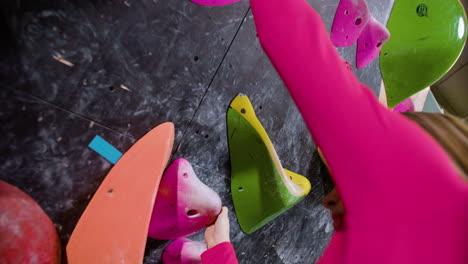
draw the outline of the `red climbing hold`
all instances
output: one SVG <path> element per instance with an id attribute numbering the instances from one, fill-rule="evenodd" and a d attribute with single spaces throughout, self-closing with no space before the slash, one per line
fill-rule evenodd
<path id="1" fill-rule="evenodd" d="M 61 248 L 59 239 L 54 225 L 39 205 L 29 196 L 17 188 L 0 180 L 0 263 L 4 264 L 31 263 L 40 263 L 55 264 L 60 263 Z"/>

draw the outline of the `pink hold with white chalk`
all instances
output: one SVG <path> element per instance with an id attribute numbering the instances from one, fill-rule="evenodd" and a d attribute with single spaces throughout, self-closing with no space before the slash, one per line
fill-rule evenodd
<path id="1" fill-rule="evenodd" d="M 150 223 L 149 232 L 149 236 L 156 239 L 164 239 L 166 240 L 180 238 L 192 234 L 213 223 L 221 211 L 221 200 L 217 193 L 201 182 L 196 175 L 190 163 L 184 159 L 177 159 L 166 170 L 161 181 L 157 195 Z"/>
<path id="2" fill-rule="evenodd" d="M 180 238 L 175 240 L 166 247 L 162 255 L 162 259 L 164 264 L 198 264 L 202 263 L 201 258 L 202 253 L 207 250 L 207 245 L 202 242 L 193 241 L 186 238 Z"/>

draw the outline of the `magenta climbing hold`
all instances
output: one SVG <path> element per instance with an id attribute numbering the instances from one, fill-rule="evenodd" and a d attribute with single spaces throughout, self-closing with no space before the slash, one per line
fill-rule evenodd
<path id="1" fill-rule="evenodd" d="M 175 240 L 166 247 L 162 255 L 162 260 L 164 264 L 197 264 L 201 263 L 201 254 L 207 250 L 207 245 L 202 242 L 193 241 L 186 238 L 180 238 Z"/>
<path id="2" fill-rule="evenodd" d="M 408 98 L 394 108 L 393 111 L 396 112 L 400 113 L 405 112 L 414 112 L 415 110 L 415 106 L 413 100 L 410 98 Z"/>
<path id="3" fill-rule="evenodd" d="M 364 68 L 376 58 L 380 52 L 384 43 L 388 41 L 390 37 L 390 34 L 386 27 L 381 24 L 372 16 L 371 16 L 367 24 L 359 37 L 358 41 L 356 59 L 356 65 L 358 69 Z"/>
<path id="4" fill-rule="evenodd" d="M 338 6 L 334 19 L 331 32 L 331 39 L 334 45 L 338 47 L 345 47 L 352 46 L 358 39 L 361 33 L 367 24 L 370 17 L 370 13 L 367 4 L 365 0 L 341 0 Z"/>
<path id="5" fill-rule="evenodd" d="M 193 2 L 200 5 L 211 6 L 219 6 L 231 4 L 237 2 L 241 0 L 190 0 Z"/>
<path id="6" fill-rule="evenodd" d="M 177 159 L 168 167 L 164 174 L 160 184 L 152 214 L 149 230 L 149 236 L 156 239 L 174 239 L 186 236 L 194 233 L 214 222 L 221 209 L 221 200 L 217 193 L 201 182 L 196 175 L 190 163 L 184 159 Z"/>

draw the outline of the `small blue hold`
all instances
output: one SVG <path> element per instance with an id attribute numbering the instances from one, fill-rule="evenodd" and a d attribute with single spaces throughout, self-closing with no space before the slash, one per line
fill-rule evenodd
<path id="1" fill-rule="evenodd" d="M 121 157 L 123 154 L 100 136 L 96 135 L 93 139 L 89 144 L 88 147 L 90 148 L 99 154 L 113 164 L 117 163 L 117 162 Z"/>

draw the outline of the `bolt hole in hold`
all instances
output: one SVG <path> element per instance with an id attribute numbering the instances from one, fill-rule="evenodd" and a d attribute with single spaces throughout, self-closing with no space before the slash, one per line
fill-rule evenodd
<path id="1" fill-rule="evenodd" d="M 114 92 L 115 91 L 115 87 L 114 86 L 110 86 L 109 89 L 110 92 Z"/>
<path id="2" fill-rule="evenodd" d="M 247 113 L 246 112 L 246 111 L 243 107 L 241 110 L 242 115 L 243 114 Z"/>
<path id="3" fill-rule="evenodd" d="M 382 42 L 378 42 L 376 46 L 378 48 L 382 46 Z"/>
<path id="4" fill-rule="evenodd" d="M 290 176 L 288 177 L 292 180 L 293 179 L 292 176 Z"/>
<path id="5" fill-rule="evenodd" d="M 195 62 L 199 60 L 199 57 L 198 56 L 194 56 L 193 60 L 195 61 Z"/>
<path id="6" fill-rule="evenodd" d="M 420 4 L 419 6 L 418 4 L 416 11 L 418 16 L 423 17 L 427 17 L 428 15 L 428 8 L 426 4 Z"/>
<path id="7" fill-rule="evenodd" d="M 358 26 L 362 23 L 362 18 L 357 18 L 355 22 L 355 25 Z"/>
<path id="8" fill-rule="evenodd" d="M 183 173 L 183 177 L 186 178 L 188 178 L 188 174 L 187 173 Z"/>
<path id="9" fill-rule="evenodd" d="M 200 215 L 198 211 L 193 209 L 192 209 L 188 211 L 187 212 L 187 216 L 193 218 L 191 217 L 196 217 Z"/>
<path id="10" fill-rule="evenodd" d="M 241 192 L 245 189 L 242 187 L 238 187 L 238 191 Z"/>
<path id="11" fill-rule="evenodd" d="M 366 41 L 365 46 L 365 47 L 369 47 L 367 46 L 369 45 Z"/>
<path id="12" fill-rule="evenodd" d="M 345 12 L 345 15 L 349 15 L 349 10 L 345 10 L 344 14 Z"/>
<path id="13" fill-rule="evenodd" d="M 384 53 L 384 56 L 388 56 L 388 53 Z"/>
<path id="14" fill-rule="evenodd" d="M 109 194 L 112 194 L 114 191 L 113 187 L 112 189 L 111 187 L 108 191 Z"/>
<path id="15" fill-rule="evenodd" d="M 348 39 L 349 39 L 349 36 L 347 34 L 345 38 Z"/>

